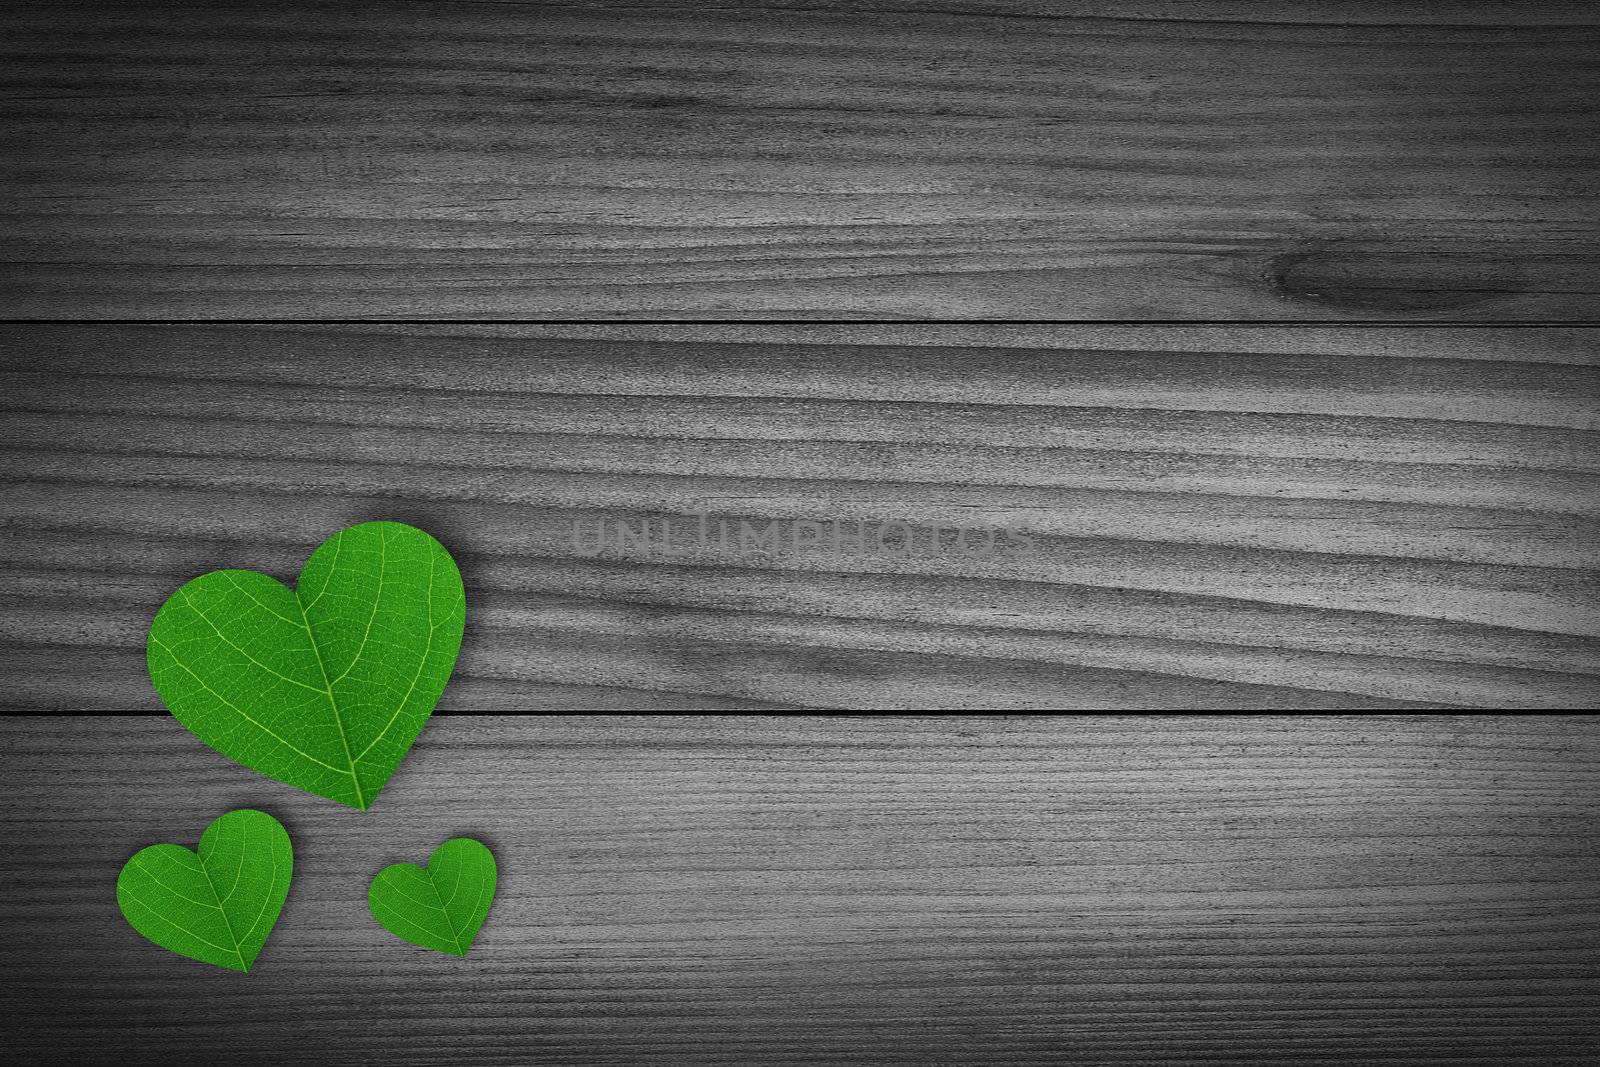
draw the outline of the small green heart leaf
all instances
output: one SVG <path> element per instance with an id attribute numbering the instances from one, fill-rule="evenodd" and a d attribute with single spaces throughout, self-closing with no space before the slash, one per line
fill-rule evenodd
<path id="1" fill-rule="evenodd" d="M 413 944 L 447 954 L 465 957 L 490 909 L 497 882 L 497 866 L 488 847 L 471 838 L 456 838 L 445 841 L 432 853 L 426 868 L 405 862 L 382 869 L 369 887 L 369 910 L 377 922 L 398 937 Z"/>
<path id="2" fill-rule="evenodd" d="M 202 833 L 196 852 L 174 844 L 156 844 L 139 850 L 123 867 L 117 880 L 117 900 L 124 917 L 135 930 L 155 944 L 181 956 L 247 973 L 277 921 L 289 888 L 294 860 L 289 836 L 279 821 L 260 811 L 242 808 L 220 816 Z"/>
<path id="3" fill-rule="evenodd" d="M 293 591 L 268 576 L 245 569 L 209 572 L 183 585 L 164 604 L 152 621 L 146 649 L 150 679 L 165 705 L 199 739 L 227 757 L 272 778 L 356 808 L 368 809 L 425 725 L 453 670 L 464 628 L 465 598 L 460 573 L 445 547 L 425 532 L 396 522 L 369 522 L 345 529 L 319 546 L 308 560 Z"/>

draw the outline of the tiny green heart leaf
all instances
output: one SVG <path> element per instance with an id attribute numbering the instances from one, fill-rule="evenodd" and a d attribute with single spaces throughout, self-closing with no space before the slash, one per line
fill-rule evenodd
<path id="1" fill-rule="evenodd" d="M 180 587 L 160 608 L 148 632 L 147 659 L 150 679 L 165 705 L 184 726 L 216 751 L 269 777 L 356 808 L 369 808 L 425 725 L 452 672 L 463 634 L 465 599 L 461 576 L 451 556 L 437 540 L 417 528 L 394 522 L 369 522 L 345 529 L 320 545 L 308 560 L 293 591 L 269 576 L 244 569 L 206 573 Z"/>
<path id="2" fill-rule="evenodd" d="M 275 924 L 288 893 L 293 865 L 291 842 L 285 828 L 269 814 L 243 808 L 220 816 L 202 833 L 196 852 L 174 844 L 155 844 L 139 850 L 123 867 L 117 880 L 117 900 L 124 917 L 136 931 L 160 947 L 191 959 L 247 973 Z"/>
<path id="3" fill-rule="evenodd" d="M 426 868 L 405 862 L 382 869 L 369 887 L 369 910 L 377 922 L 398 937 L 418 946 L 464 958 L 487 917 L 496 887 L 498 868 L 488 847 L 471 838 L 456 838 L 446 841 L 433 851 Z"/>

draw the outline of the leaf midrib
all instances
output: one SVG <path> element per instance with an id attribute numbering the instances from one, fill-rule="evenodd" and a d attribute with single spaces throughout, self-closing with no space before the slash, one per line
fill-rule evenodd
<path id="1" fill-rule="evenodd" d="M 461 956 L 465 956 L 465 951 L 462 947 L 459 933 L 456 929 L 451 919 L 446 902 L 439 890 L 431 868 L 431 861 L 429 867 L 425 869 L 428 883 L 439 903 L 439 910 L 444 919 L 444 926 L 450 932 L 452 940 L 456 947 L 456 953 Z"/>
<path id="2" fill-rule="evenodd" d="M 234 930 L 221 895 L 217 891 L 214 880 L 210 876 L 205 857 L 199 855 L 197 850 L 196 855 L 200 869 L 212 893 L 230 939 L 234 942 L 234 953 L 238 957 L 242 969 L 248 972 L 248 966 L 244 959 L 242 951 L 242 944 Z M 241 854 L 241 864 L 244 858 Z"/>
<path id="3" fill-rule="evenodd" d="M 357 807 L 363 810 L 367 808 L 356 769 L 356 763 L 352 755 L 347 735 L 321 652 L 303 606 L 301 605 L 297 593 L 295 600 L 297 608 L 300 612 L 302 624 L 305 630 L 318 664 L 331 714 L 339 733 L 354 791 Z"/>
<path id="4" fill-rule="evenodd" d="M 306 607 L 301 601 L 297 583 L 294 600 L 318 664 L 331 714 L 339 734 L 352 782 L 357 808 L 367 810 L 368 802 L 363 792 L 357 770 L 358 761 L 352 750 L 322 654 L 310 624 Z M 352 670 L 364 651 L 381 602 L 385 564 L 385 539 L 380 532 L 379 543 L 379 571 L 377 591 L 374 595 L 371 614 L 361 643 L 341 679 Z M 335 542 L 335 559 L 330 563 L 328 578 L 324 585 L 324 593 L 337 565 L 339 547 L 343 537 L 342 532 Z"/>

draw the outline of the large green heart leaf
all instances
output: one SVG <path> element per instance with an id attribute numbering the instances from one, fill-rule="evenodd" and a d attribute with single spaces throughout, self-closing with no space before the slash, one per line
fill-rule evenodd
<path id="1" fill-rule="evenodd" d="M 260 773 L 361 810 L 370 806 L 424 727 L 453 670 L 463 631 L 465 600 L 460 574 L 448 551 L 426 532 L 396 522 L 369 522 L 346 529 L 320 545 L 307 562 L 293 591 L 267 575 L 245 570 L 212 571 L 185 584 L 166 601 L 151 624 L 147 648 L 149 676 L 157 692 L 176 718 L 211 748 Z"/>
<path id="2" fill-rule="evenodd" d="M 369 909 L 375 920 L 396 936 L 418 946 L 457 956 L 467 955 L 490 909 L 498 879 L 494 857 L 485 845 L 469 837 L 446 840 L 431 855 L 426 868 L 404 862 L 387 867 L 376 876 L 369 889 Z"/>
<path id="3" fill-rule="evenodd" d="M 276 922 L 290 886 L 293 860 L 289 835 L 278 821 L 261 811 L 242 808 L 219 817 L 203 832 L 196 852 L 174 844 L 157 844 L 141 849 L 123 866 L 116 885 L 119 908 L 132 927 L 150 941 L 177 954 L 217 966 L 248 972 Z"/>

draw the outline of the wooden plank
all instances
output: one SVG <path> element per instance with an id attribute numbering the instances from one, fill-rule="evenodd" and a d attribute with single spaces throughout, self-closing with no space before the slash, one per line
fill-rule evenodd
<path id="1" fill-rule="evenodd" d="M 315 544 L 351 522 L 388 517 L 430 529 L 461 559 L 469 590 L 468 637 L 445 708 L 506 710 L 1224 708 L 1586 708 L 1600 696 L 1600 377 L 1594 328 L 1446 331 L 1405 328 L 838 327 L 817 336 L 779 327 L 149 326 L 0 327 L 4 347 L 0 566 L 9 608 L 0 618 L 8 702 L 35 708 L 156 708 L 143 668 L 143 634 L 157 606 L 184 580 L 219 566 L 251 567 L 290 581 Z"/>
<path id="2" fill-rule="evenodd" d="M 1592 4 L 1238 0 L 1054 5 L 1026 0 L 600 5 L 530 3 L 316 4 L 9 4 L 0 15 L 1 182 L 0 315 L 30 318 L 829 318 L 1594 320 L 1599 307 L 1600 21 Z"/>
<path id="3" fill-rule="evenodd" d="M 1591 716 L 1097 717 L 1007 716 L 658 716 L 445 716 L 434 720 L 371 812 L 355 812 L 252 774 L 204 748 L 167 716 L 0 719 L 1 826 L 8 1046 L 29 1062 L 107 1062 L 177 1048 L 189 1062 L 468 1064 L 1391 1064 L 1580 1065 L 1600 1059 L 1600 871 L 1600 721 Z M 252 974 L 243 977 L 164 953 L 126 927 L 114 903 L 115 872 L 136 849 L 159 840 L 189 843 L 221 811 L 247 805 L 273 812 L 291 831 L 297 862 L 288 904 Z M 366 916 L 365 888 L 376 871 L 464 833 L 489 843 L 502 871 L 496 903 L 468 958 L 436 956 L 393 939 Z"/>

